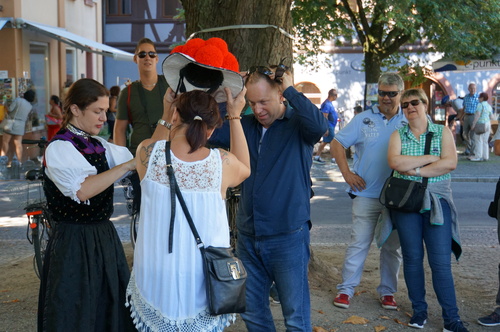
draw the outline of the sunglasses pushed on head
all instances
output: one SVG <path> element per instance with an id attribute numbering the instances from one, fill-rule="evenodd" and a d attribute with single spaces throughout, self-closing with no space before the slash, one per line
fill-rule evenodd
<path id="1" fill-rule="evenodd" d="M 270 79 L 273 80 L 278 83 L 282 83 L 284 74 L 289 68 L 288 66 L 284 65 L 283 61 L 287 58 L 285 57 L 280 60 L 280 63 L 276 66 L 271 66 L 271 68 L 264 66 L 252 66 L 247 72 L 247 77 L 251 75 L 252 73 L 257 72 L 264 75 L 269 76 Z"/>

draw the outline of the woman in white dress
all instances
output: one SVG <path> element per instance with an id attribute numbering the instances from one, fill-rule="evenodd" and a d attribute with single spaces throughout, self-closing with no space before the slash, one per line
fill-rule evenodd
<path id="1" fill-rule="evenodd" d="M 246 91 L 242 85 L 242 90 L 234 99 L 229 88 L 225 89 L 227 100 L 227 109 L 231 135 L 231 153 L 221 149 L 209 149 L 204 147 L 208 138 L 221 123 L 218 106 L 214 98 L 205 92 L 197 90 L 187 92 L 174 99 L 174 92 L 169 88 L 165 96 L 163 121 L 155 133 L 154 138 L 143 141 L 137 149 L 137 169 L 142 187 L 140 226 L 134 256 L 134 266 L 127 293 L 136 328 L 140 331 L 221 331 L 234 320 L 234 314 L 213 316 L 208 313 L 201 254 L 181 207 L 177 202 L 173 232 L 172 250 L 169 254 L 169 234 L 171 207 L 169 181 L 166 170 L 165 143 L 168 139 L 171 143 L 171 157 L 176 179 L 195 225 L 206 246 L 229 247 L 229 230 L 224 201 L 227 188 L 236 186 L 250 175 L 249 156 L 247 144 L 240 121 L 240 113 L 245 104 L 244 95 Z"/>
<path id="2" fill-rule="evenodd" d="M 479 94 L 479 103 L 474 114 L 474 119 L 470 130 L 475 130 L 476 124 L 485 124 L 486 132 L 481 134 L 475 133 L 473 137 L 474 144 L 475 148 L 475 155 L 468 158 L 471 161 L 488 161 L 490 152 L 488 139 L 489 139 L 491 129 L 491 123 L 490 121 L 493 114 L 492 112 L 492 108 L 487 101 L 488 99 L 488 94 L 484 92 Z"/>

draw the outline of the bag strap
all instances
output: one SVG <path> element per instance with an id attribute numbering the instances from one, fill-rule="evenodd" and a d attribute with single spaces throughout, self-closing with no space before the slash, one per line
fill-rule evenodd
<path id="1" fill-rule="evenodd" d="M 167 165 L 167 173 L 169 177 L 171 194 L 171 217 L 169 233 L 169 253 L 173 252 L 172 251 L 173 237 L 173 232 L 175 213 L 175 196 L 177 196 L 195 239 L 198 247 L 204 255 L 204 245 L 200 237 L 194 224 L 191 216 L 188 210 L 179 187 L 176 181 L 170 155 L 170 141 L 166 141 L 165 146 L 165 153 Z"/>
<path id="2" fill-rule="evenodd" d="M 424 154 L 425 155 L 430 153 L 430 149 L 433 136 L 434 133 L 432 131 L 428 131 L 425 138 L 426 139 L 425 143 Z M 425 189 L 427 187 L 428 179 L 428 177 L 423 177 L 422 182 L 422 183 Z"/>
<path id="3" fill-rule="evenodd" d="M 130 104 L 131 96 L 131 89 L 132 83 L 130 83 L 127 87 L 127 112 L 129 124 L 132 124 L 133 120 L 131 112 Z"/>

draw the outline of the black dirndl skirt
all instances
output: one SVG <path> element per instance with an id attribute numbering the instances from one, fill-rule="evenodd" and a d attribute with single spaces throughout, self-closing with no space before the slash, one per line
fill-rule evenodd
<path id="1" fill-rule="evenodd" d="M 130 275 L 123 247 L 114 226 L 110 220 L 89 224 L 60 222 L 55 225 L 53 235 L 49 241 L 46 252 L 39 297 L 38 324 L 38 331 L 50 332 L 65 331 L 84 332 L 110 331 L 114 332 L 129 331 L 135 331 L 129 311 L 125 306 L 126 300 L 126 290 Z"/>

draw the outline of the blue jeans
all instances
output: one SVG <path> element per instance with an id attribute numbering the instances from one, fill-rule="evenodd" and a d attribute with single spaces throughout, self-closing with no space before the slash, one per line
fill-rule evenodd
<path id="1" fill-rule="evenodd" d="M 352 222 L 351 241 L 346 251 L 342 272 L 342 283 L 337 285 L 338 293 L 346 294 L 351 298 L 354 294 L 354 288 L 359 285 L 362 275 L 364 264 L 373 240 L 377 221 L 383 207 L 377 198 L 370 198 L 358 196 L 353 199 L 352 214 Z M 401 254 L 399 250 L 399 241 L 397 232 L 393 231 L 382 247 L 380 253 L 380 283 L 377 290 L 380 296 L 393 295 L 397 290 L 398 275 L 401 262 Z"/>
<path id="2" fill-rule="evenodd" d="M 444 225 L 431 225 L 430 212 L 420 213 L 410 213 L 391 211 L 391 218 L 398 231 L 403 255 L 404 274 L 407 287 L 414 314 L 427 313 L 428 307 L 425 298 L 425 277 L 423 264 L 424 252 L 424 242 L 426 247 L 429 265 L 431 269 L 433 286 L 438 301 L 442 308 L 442 314 L 445 324 L 460 320 L 456 303 L 454 284 L 451 268 L 451 247 L 452 241 L 451 222 L 451 210 L 448 204 L 444 199 L 440 199 L 443 211 Z"/>
<path id="3" fill-rule="evenodd" d="M 246 286 L 246 312 L 241 315 L 249 332 L 271 332 L 275 330 L 272 314 L 270 310 L 269 292 L 272 282 L 275 282 L 278 292 L 287 331 L 312 331 L 310 316 L 310 299 L 308 281 L 308 264 L 310 256 L 309 244 L 310 238 L 308 224 L 306 223 L 299 229 L 290 233 L 281 235 L 261 237 L 248 236 L 238 232 L 237 249 L 237 255 L 242 261 L 248 274 Z"/>

